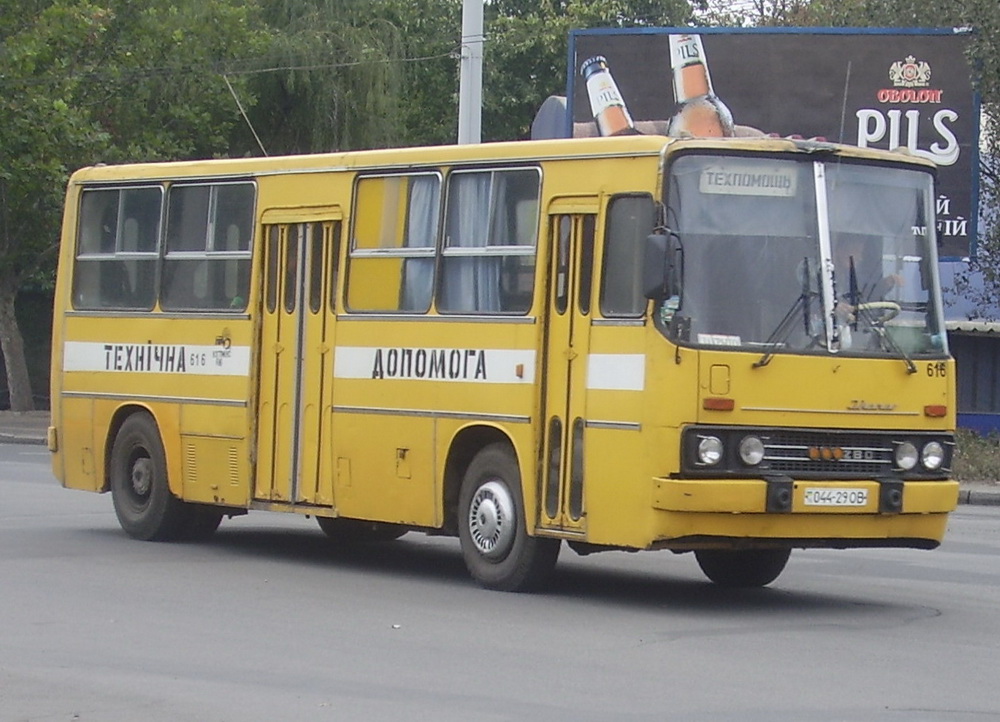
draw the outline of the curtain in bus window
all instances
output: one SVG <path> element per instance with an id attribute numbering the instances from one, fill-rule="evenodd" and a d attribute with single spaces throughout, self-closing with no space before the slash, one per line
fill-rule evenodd
<path id="1" fill-rule="evenodd" d="M 491 175 L 487 172 L 452 175 L 448 201 L 448 221 L 446 233 L 447 245 L 442 265 L 443 271 L 441 305 L 442 310 L 452 312 L 496 312 L 500 310 L 498 258 L 492 258 L 461 252 L 467 249 L 485 249 L 489 243 Z"/>
<path id="2" fill-rule="evenodd" d="M 406 230 L 404 244 L 406 248 L 434 248 L 438 223 L 438 178 L 434 176 L 417 176 L 409 179 L 409 193 Z M 425 311 L 429 308 L 433 284 L 434 260 L 433 256 L 418 258 L 408 258 L 404 259 L 401 299 L 401 310 Z"/>

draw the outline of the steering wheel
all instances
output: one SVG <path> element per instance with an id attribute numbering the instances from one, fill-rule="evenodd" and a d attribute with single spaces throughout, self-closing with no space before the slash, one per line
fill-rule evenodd
<path id="1" fill-rule="evenodd" d="M 877 324 L 883 324 L 893 319 L 901 312 L 901 308 L 898 303 L 890 301 L 877 301 L 861 303 L 853 307 L 852 313 L 865 312 L 872 314 L 871 321 Z"/>

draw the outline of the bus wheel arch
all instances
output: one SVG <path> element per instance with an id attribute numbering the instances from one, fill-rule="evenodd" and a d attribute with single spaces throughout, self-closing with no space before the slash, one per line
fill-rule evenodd
<path id="1" fill-rule="evenodd" d="M 146 409 L 124 414 L 119 423 L 113 424 L 113 434 L 109 434 L 110 450 L 107 459 L 107 477 L 117 518 L 123 529 L 134 538 L 150 541 L 166 541 L 181 537 L 187 529 L 192 515 L 192 509 L 170 491 L 167 474 L 166 454 L 158 426 L 153 416 Z"/>
<path id="2" fill-rule="evenodd" d="M 456 519 L 463 557 L 470 575 L 484 587 L 501 591 L 527 591 L 538 588 L 547 580 L 556 562 L 560 546 L 560 540 L 529 535 L 522 490 L 520 469 L 512 446 L 505 441 L 489 444 L 478 451 L 466 468 L 460 490 Z"/>
<path id="3" fill-rule="evenodd" d="M 458 536 L 457 512 L 461 487 L 467 469 L 478 452 L 491 444 L 502 443 L 513 449 L 513 443 L 503 431 L 493 426 L 476 425 L 463 428 L 453 438 L 449 448 L 443 475 L 443 487 L 444 533 Z"/>
<path id="4" fill-rule="evenodd" d="M 151 410 L 142 405 L 134 404 L 129 404 L 118 407 L 114 412 L 108 424 L 108 431 L 104 442 L 103 459 L 103 466 L 104 470 L 102 492 L 111 492 L 111 464 L 113 448 L 120 429 L 129 417 L 135 414 L 144 413 L 152 417 L 159 430 Z"/>

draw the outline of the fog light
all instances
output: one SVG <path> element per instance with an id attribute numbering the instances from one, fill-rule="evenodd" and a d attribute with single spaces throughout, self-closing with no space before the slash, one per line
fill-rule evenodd
<path id="1" fill-rule="evenodd" d="M 746 436 L 741 441 L 738 449 L 740 458 L 747 466 L 754 466 L 760 464 L 764 457 L 764 444 L 757 436 Z"/>
<path id="2" fill-rule="evenodd" d="M 912 469 L 916 466 L 918 459 L 918 454 L 914 445 L 909 442 L 902 442 L 896 446 L 895 453 L 895 461 L 898 468 L 904 471 L 908 471 Z"/>
<path id="3" fill-rule="evenodd" d="M 712 436 L 705 436 L 700 438 L 698 446 L 698 457 L 701 464 L 708 466 L 712 466 L 716 464 L 721 460 L 723 453 L 723 446 L 722 442 L 718 437 Z"/>
<path id="4" fill-rule="evenodd" d="M 941 468 L 944 462 L 945 453 L 942 445 L 936 441 L 931 441 L 924 445 L 921 454 L 921 463 L 924 468 L 930 471 L 935 471 Z"/>

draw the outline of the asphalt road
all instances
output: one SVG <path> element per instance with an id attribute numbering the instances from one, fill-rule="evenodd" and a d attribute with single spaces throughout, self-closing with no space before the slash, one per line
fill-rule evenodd
<path id="1" fill-rule="evenodd" d="M 962 507 L 954 515 L 945 544 L 936 550 L 795 551 L 785 573 L 769 589 L 731 592 L 707 584 L 690 555 L 606 553 L 581 558 L 564 549 L 554 586 L 545 594 L 521 595 L 483 591 L 467 578 L 456 541 L 411 533 L 392 543 L 353 550 L 333 549 L 312 520 L 265 513 L 225 521 L 211 543 L 161 544 L 131 541 L 118 528 L 109 497 L 61 489 L 50 475 L 45 447 L 0 444 L 0 721 L 107 721 L 404 720 L 745 721 L 1000 720 L 997 667 L 1000 656 L 1000 507 Z"/>

